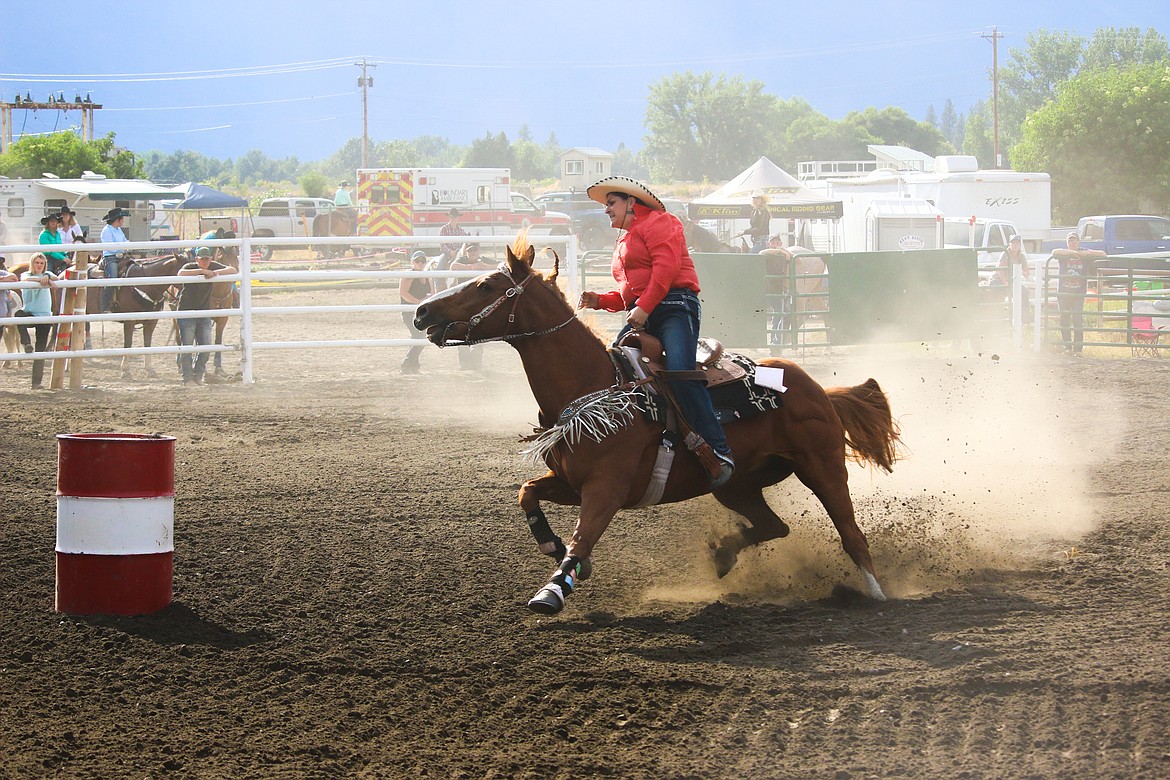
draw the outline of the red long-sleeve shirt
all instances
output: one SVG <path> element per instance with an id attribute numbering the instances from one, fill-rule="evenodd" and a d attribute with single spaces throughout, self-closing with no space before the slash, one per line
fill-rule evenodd
<path id="1" fill-rule="evenodd" d="M 687 288 L 698 293 L 700 289 L 694 265 L 687 249 L 683 226 L 677 218 L 667 212 L 654 210 L 632 201 L 634 212 L 634 224 L 618 241 L 613 254 L 612 273 L 619 286 L 618 290 L 599 294 L 598 307 L 616 313 L 635 304 L 648 314 L 660 303 L 670 289 Z"/>

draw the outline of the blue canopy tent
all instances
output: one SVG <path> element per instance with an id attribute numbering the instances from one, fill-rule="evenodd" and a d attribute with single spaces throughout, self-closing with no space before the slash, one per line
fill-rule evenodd
<path id="1" fill-rule="evenodd" d="M 214 209 L 245 208 L 249 205 L 246 199 L 216 190 L 208 186 L 196 183 L 191 183 L 188 188 L 186 197 L 173 208 L 180 210 L 205 210 Z"/>
<path id="2" fill-rule="evenodd" d="M 179 235 L 186 235 L 184 229 L 185 213 L 210 211 L 222 214 L 232 214 L 232 223 L 247 224 L 248 201 L 244 198 L 226 193 L 198 183 L 175 186 L 176 194 L 183 199 L 164 206 L 165 211 L 177 213 L 179 223 L 175 232 Z M 178 236 L 159 236 L 164 238 Z M 161 232 L 170 233 L 170 229 Z M 197 220 L 196 225 L 202 220 Z"/>

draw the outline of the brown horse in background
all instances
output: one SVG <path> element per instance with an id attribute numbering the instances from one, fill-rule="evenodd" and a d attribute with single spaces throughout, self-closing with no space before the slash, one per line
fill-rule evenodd
<path id="1" fill-rule="evenodd" d="M 784 369 L 785 394 L 780 408 L 726 424 L 726 433 L 737 463 L 733 478 L 712 493 L 720 503 L 747 519 L 750 524 L 722 537 L 713 550 L 717 575 L 724 576 L 735 564 L 740 550 L 789 534 L 789 528 L 768 505 L 761 491 L 793 474 L 820 499 L 840 535 L 844 550 L 859 569 L 867 596 L 884 601 L 864 533 L 858 528 L 848 487 L 847 458 L 891 470 L 899 435 L 884 393 L 873 378 L 856 387 L 824 389 L 795 363 L 780 359 L 764 359 L 758 365 Z M 434 295 L 416 308 L 415 326 L 438 346 L 506 340 L 520 355 L 545 430 L 554 429 L 565 414 L 570 421 L 609 398 L 620 398 L 621 388 L 615 386 L 615 369 L 603 342 L 578 318 L 556 285 L 559 257 L 548 279 L 531 268 L 535 253 L 522 242 L 499 269 Z M 577 582 L 592 573 L 591 552 L 618 510 L 641 505 L 651 479 L 664 427 L 635 413 L 603 419 L 578 438 L 561 439 L 543 454 L 549 472 L 522 485 L 518 500 L 541 550 L 559 562 L 548 584 L 529 601 L 529 608 L 546 615 L 559 612 Z M 658 504 L 682 501 L 710 492 L 708 474 L 694 454 L 679 447 Z M 568 546 L 551 530 L 539 503 L 543 501 L 581 508 Z"/>
<path id="2" fill-rule="evenodd" d="M 134 313 L 157 312 L 162 310 L 170 284 L 142 284 L 142 285 L 117 287 L 112 307 L 114 312 L 130 315 Z M 169 257 L 143 262 L 126 259 L 119 260 L 119 277 L 148 279 L 152 277 L 165 277 L 174 276 L 186 261 L 185 257 L 173 255 Z M 153 333 L 157 325 L 158 319 L 122 319 L 123 329 L 123 345 L 127 350 L 133 346 L 133 333 L 136 325 L 141 322 L 143 334 L 143 346 L 151 347 Z M 131 356 L 125 355 L 121 365 L 123 378 L 128 380 L 132 376 L 129 363 Z M 143 355 L 147 376 L 154 379 L 157 375 L 152 366 L 151 355 Z"/>
<path id="3" fill-rule="evenodd" d="M 356 209 L 343 207 L 335 210 L 320 213 L 313 219 L 312 228 L 313 236 L 323 237 L 330 236 L 355 236 L 357 232 L 357 216 Z M 331 246 L 321 246 L 318 250 L 322 257 L 344 256 L 347 250 L 343 247 Z"/>

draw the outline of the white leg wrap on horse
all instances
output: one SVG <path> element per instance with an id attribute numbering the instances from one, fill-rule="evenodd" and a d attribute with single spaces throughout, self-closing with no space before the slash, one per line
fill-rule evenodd
<path id="1" fill-rule="evenodd" d="M 861 574 L 866 587 L 867 593 L 871 598 L 880 601 L 886 601 L 887 599 L 882 589 L 874 576 L 863 568 L 859 567 L 858 569 Z"/>

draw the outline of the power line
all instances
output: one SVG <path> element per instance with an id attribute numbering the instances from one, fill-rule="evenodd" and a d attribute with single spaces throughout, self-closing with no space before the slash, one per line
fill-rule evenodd
<path id="1" fill-rule="evenodd" d="M 354 92 L 343 92 L 316 96 L 269 100 L 219 104 L 212 104 L 188 106 L 107 108 L 107 111 L 130 112 L 135 111 L 157 111 L 190 110 L 254 106 L 309 101 L 352 96 Z"/>

